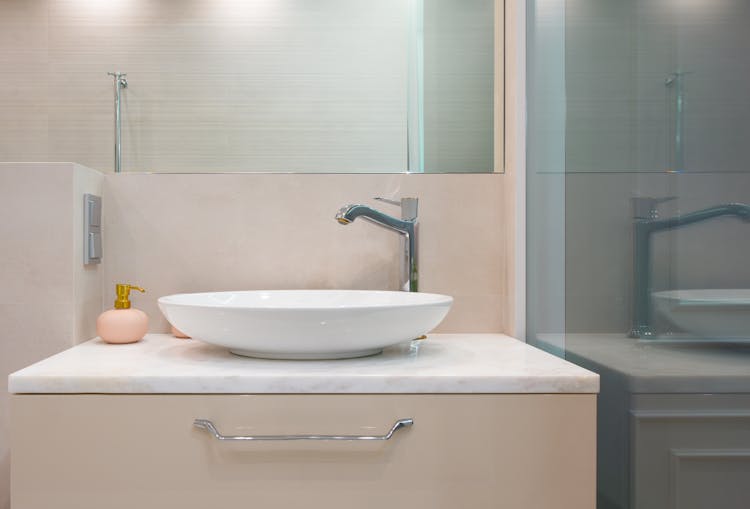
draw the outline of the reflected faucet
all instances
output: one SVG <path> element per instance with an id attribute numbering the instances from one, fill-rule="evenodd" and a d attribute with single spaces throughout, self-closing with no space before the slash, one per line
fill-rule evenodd
<path id="1" fill-rule="evenodd" d="M 722 216 L 734 216 L 750 223 L 750 206 L 738 203 L 720 205 L 665 219 L 659 219 L 656 207 L 658 203 L 672 198 L 663 199 L 645 198 L 633 198 L 635 214 L 634 231 L 634 287 L 632 307 L 632 327 L 629 333 L 629 338 L 654 338 L 654 332 L 652 324 L 650 261 L 651 253 L 651 238 L 653 234 L 662 231 L 677 228 Z"/>
<path id="2" fill-rule="evenodd" d="M 404 237 L 404 252 L 402 261 L 401 282 L 401 289 L 405 291 L 418 292 L 418 269 L 417 256 L 418 244 L 417 240 L 418 230 L 418 198 L 403 198 L 397 201 L 376 197 L 376 200 L 401 207 L 401 220 L 365 205 L 353 204 L 342 207 L 336 214 L 335 218 L 341 225 L 348 225 L 359 217 L 374 224 L 398 233 Z"/>

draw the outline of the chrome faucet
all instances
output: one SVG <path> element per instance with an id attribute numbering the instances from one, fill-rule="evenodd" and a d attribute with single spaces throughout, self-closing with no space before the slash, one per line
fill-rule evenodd
<path id="1" fill-rule="evenodd" d="M 107 74 L 113 77 L 114 81 L 114 98 L 115 120 L 114 131 L 115 129 L 114 158 L 114 173 L 120 173 L 122 169 L 122 157 L 121 153 L 122 141 L 122 134 L 121 95 L 122 89 L 127 88 L 128 82 L 126 77 L 127 73 L 117 72 L 108 72 Z"/>
<path id="2" fill-rule="evenodd" d="M 403 198 L 397 202 L 376 196 L 376 200 L 401 207 L 401 220 L 365 205 L 353 204 L 342 207 L 337 213 L 335 218 L 340 224 L 345 225 L 349 224 L 359 217 L 372 223 L 398 233 L 403 236 L 404 250 L 401 277 L 401 289 L 405 291 L 418 292 L 418 244 L 417 240 L 418 232 L 418 198 Z"/>
<path id="3" fill-rule="evenodd" d="M 659 219 L 657 204 L 674 198 L 670 197 L 665 199 L 643 198 L 634 198 L 634 287 L 632 307 L 632 327 L 629 333 L 629 337 L 636 338 L 654 338 L 654 333 L 651 317 L 651 276 L 650 272 L 651 238 L 653 234 L 662 231 L 676 228 L 722 216 L 734 216 L 750 222 L 750 206 L 738 203 L 720 205 L 665 219 Z"/>

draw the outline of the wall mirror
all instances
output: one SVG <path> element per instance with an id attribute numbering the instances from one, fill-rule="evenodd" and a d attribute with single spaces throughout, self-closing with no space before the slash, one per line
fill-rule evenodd
<path id="1" fill-rule="evenodd" d="M 120 87 L 121 172 L 486 173 L 503 171 L 504 0 L 178 0 L 45 0 L 38 2 L 9 2 L 5 23 L 40 35 L 30 42 L 21 37 L 9 46 L 11 57 L 26 58 L 24 66 L 19 65 L 13 83 L 23 83 L 23 73 L 33 73 L 40 87 L 28 90 L 17 87 L 14 95 L 23 99 L 7 112 L 24 120 L 0 148 L 0 160 L 70 160 L 110 172 L 116 164 L 113 157 L 116 79 L 107 72 L 127 73 Z M 13 87 L 6 75 L 2 88 Z"/>

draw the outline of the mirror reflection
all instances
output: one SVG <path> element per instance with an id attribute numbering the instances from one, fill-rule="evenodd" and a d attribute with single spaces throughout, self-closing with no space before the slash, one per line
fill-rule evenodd
<path id="1" fill-rule="evenodd" d="M 17 100 L 5 111 L 16 126 L 0 146 L 0 160 L 75 161 L 97 169 L 130 172 L 262 172 L 425 173 L 502 171 L 495 161 L 502 161 L 502 113 L 494 105 L 502 103 L 502 43 L 502 0 L 114 0 L 106 2 L 87 0 L 46 1 L 31 4 L 22 15 L 35 40 L 21 35 L 8 45 L 9 58 L 27 62 L 14 76 L 0 76 L 0 85 Z M 33 80 L 35 87 L 13 86 Z"/>

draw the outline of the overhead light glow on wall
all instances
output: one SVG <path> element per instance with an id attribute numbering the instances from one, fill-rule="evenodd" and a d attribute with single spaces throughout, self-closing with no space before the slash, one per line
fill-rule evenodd
<path id="1" fill-rule="evenodd" d="M 52 6 L 62 10 L 67 10 L 71 14 L 87 16 L 107 17 L 120 16 L 126 15 L 130 11 L 137 8 L 138 1 L 130 0 L 70 0 L 67 2 L 52 2 Z"/>

